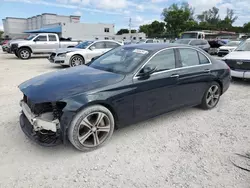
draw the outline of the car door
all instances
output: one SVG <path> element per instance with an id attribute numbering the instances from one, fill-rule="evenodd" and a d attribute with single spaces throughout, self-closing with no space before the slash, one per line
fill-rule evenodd
<path id="1" fill-rule="evenodd" d="M 181 106 L 187 106 L 200 104 L 201 101 L 205 91 L 207 88 L 209 83 L 213 80 L 213 76 L 210 70 L 212 64 L 211 63 L 209 59 L 205 54 L 205 53 L 200 50 L 198 50 L 190 48 L 178 48 L 178 61 L 180 61 L 181 68 L 179 70 L 179 88 L 180 93 L 178 97 L 181 104 Z"/>
<path id="2" fill-rule="evenodd" d="M 174 49 L 165 49 L 156 53 L 140 70 L 133 79 L 133 82 L 136 88 L 136 93 L 134 99 L 134 113 L 135 119 L 140 120 L 147 119 L 171 110 L 175 108 L 175 103 L 179 101 L 173 101 L 174 94 L 178 91 L 178 76 L 175 76 L 178 74 L 178 70 L 175 69 L 177 65 L 176 64 L 176 54 Z M 147 66 L 156 66 L 156 71 L 147 78 L 141 78 L 138 74 Z"/>
<path id="3" fill-rule="evenodd" d="M 93 58 L 97 56 L 99 56 L 103 54 L 104 52 L 105 54 L 106 49 L 105 42 L 103 41 L 98 41 L 94 43 L 88 47 L 89 50 L 87 56 L 88 61 L 89 61 Z"/>
<path id="4" fill-rule="evenodd" d="M 57 41 L 57 38 L 55 34 L 49 34 L 48 37 L 48 46 L 47 44 L 48 48 L 48 52 L 52 52 L 56 50 L 59 46 L 59 41 Z"/>
<path id="5" fill-rule="evenodd" d="M 36 53 L 47 53 L 48 51 L 48 35 L 46 34 L 39 34 L 34 40 L 33 39 L 34 43 L 32 46 L 33 52 Z"/>

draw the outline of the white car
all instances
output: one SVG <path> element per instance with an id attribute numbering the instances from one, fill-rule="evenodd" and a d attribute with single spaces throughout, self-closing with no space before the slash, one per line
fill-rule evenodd
<path id="1" fill-rule="evenodd" d="M 237 48 L 232 52 L 222 58 L 223 62 L 224 60 L 230 68 L 231 70 L 231 76 L 234 77 L 248 79 L 250 79 L 250 41 L 249 39 L 244 42 Z"/>
<path id="2" fill-rule="evenodd" d="M 242 41 L 231 41 L 226 44 L 226 45 L 219 47 L 218 52 L 217 56 L 218 55 L 220 57 L 224 56 L 235 50 L 239 45 L 241 42 Z"/>
<path id="3" fill-rule="evenodd" d="M 96 41 L 86 41 L 79 44 L 73 48 L 61 48 L 52 53 L 51 54 L 48 59 L 52 63 L 59 64 L 63 66 L 70 66 L 72 67 L 88 63 L 89 62 L 94 58 L 103 54 L 112 49 L 120 46 L 123 45 L 123 44 L 113 40 L 100 40 Z"/>

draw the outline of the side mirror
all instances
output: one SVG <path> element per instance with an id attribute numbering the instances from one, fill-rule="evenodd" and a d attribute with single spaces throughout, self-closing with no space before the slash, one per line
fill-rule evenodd
<path id="1" fill-rule="evenodd" d="M 153 73 L 156 71 L 156 66 L 151 65 L 147 65 L 142 69 L 141 69 L 140 73 L 137 75 L 140 77 L 148 77 Z"/>
<path id="2" fill-rule="evenodd" d="M 36 38 L 32 41 L 36 42 L 39 41 L 39 40 L 40 39 Z"/>
<path id="3" fill-rule="evenodd" d="M 88 49 L 93 50 L 96 48 L 93 46 L 92 46 Z"/>

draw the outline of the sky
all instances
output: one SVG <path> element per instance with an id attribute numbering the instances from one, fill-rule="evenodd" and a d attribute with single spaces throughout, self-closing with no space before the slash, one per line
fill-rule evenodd
<path id="1" fill-rule="evenodd" d="M 136 29 L 141 25 L 150 23 L 155 20 L 161 21 L 162 19 L 161 14 L 163 9 L 174 3 L 182 2 L 182 0 L 0 0 L 0 18 L 1 20 L 6 17 L 21 17 L 25 18 L 44 13 L 53 13 L 63 15 L 81 15 L 81 22 L 94 23 L 110 23 L 115 24 L 116 32 L 121 28 L 128 28 L 130 16 L 132 20 L 132 28 Z M 227 8 L 233 9 L 238 17 L 238 19 L 233 25 L 240 26 L 250 21 L 250 0 L 186 0 L 195 10 L 195 14 L 199 14 L 203 11 L 215 6 L 220 9 L 220 15 L 223 19 Z M 4 28 L 1 21 L 0 23 L 0 29 Z"/>

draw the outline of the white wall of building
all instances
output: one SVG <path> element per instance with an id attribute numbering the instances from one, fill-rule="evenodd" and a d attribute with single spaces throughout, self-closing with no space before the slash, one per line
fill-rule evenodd
<path id="1" fill-rule="evenodd" d="M 20 18 L 16 18 L 8 17 L 5 19 L 4 29 L 5 35 L 8 35 L 9 37 L 20 36 L 24 36 L 23 31 L 27 30 L 27 19 Z"/>
<path id="2" fill-rule="evenodd" d="M 113 39 L 115 31 L 114 30 L 114 25 L 112 24 L 104 24 L 100 23 L 96 24 L 88 23 L 64 23 L 66 24 L 62 24 L 62 37 L 66 38 L 71 37 L 74 39 L 85 40 L 98 40 L 109 39 Z"/>
<path id="3" fill-rule="evenodd" d="M 139 41 L 141 39 L 146 39 L 146 34 L 144 33 L 132 33 L 130 34 L 126 33 L 121 35 L 116 35 L 115 38 L 116 40 L 131 41 L 131 40 L 134 41 Z"/>

